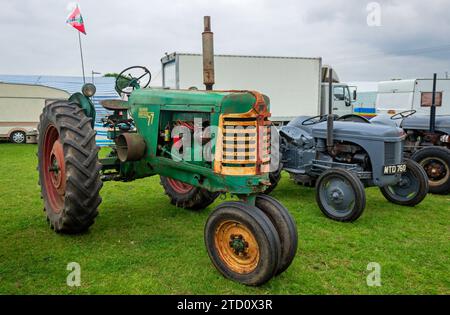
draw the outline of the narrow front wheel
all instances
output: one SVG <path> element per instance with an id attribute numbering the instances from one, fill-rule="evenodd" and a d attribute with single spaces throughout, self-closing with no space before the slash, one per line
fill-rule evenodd
<path id="1" fill-rule="evenodd" d="M 280 274 L 288 268 L 291 264 L 296 255 L 298 243 L 298 236 L 296 224 L 294 219 L 287 209 L 277 200 L 267 195 L 258 195 L 256 198 L 255 204 L 271 221 L 276 229 L 280 239 L 281 251 L 281 255 L 279 265 L 278 265 L 276 274 Z"/>
<path id="2" fill-rule="evenodd" d="M 276 272 L 280 257 L 280 241 L 276 229 L 267 216 L 257 208 L 241 202 L 225 202 L 218 206 L 208 218 L 205 228 L 205 243 L 209 256 L 217 270 L 223 275 L 228 278 L 243 284 L 255 286 L 263 284 L 272 278 Z"/>
<path id="3" fill-rule="evenodd" d="M 316 186 L 316 200 L 323 214 L 334 220 L 344 222 L 352 222 L 359 218 L 364 211 L 366 202 L 364 186 L 359 178 L 353 172 L 343 169 L 333 168 L 324 172 L 317 181 Z"/>

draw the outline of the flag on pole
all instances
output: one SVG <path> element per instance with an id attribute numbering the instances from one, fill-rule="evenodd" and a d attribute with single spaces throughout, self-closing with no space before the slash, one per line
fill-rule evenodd
<path id="1" fill-rule="evenodd" d="M 66 23 L 70 25 L 82 33 L 86 35 L 86 33 L 83 19 L 79 8 L 78 5 L 77 5 L 70 15 L 68 17 L 66 21 Z"/>

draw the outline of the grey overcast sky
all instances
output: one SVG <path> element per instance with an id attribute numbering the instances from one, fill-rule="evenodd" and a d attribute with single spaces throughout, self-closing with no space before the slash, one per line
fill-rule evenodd
<path id="1" fill-rule="evenodd" d="M 321 0 L 309 1 L 273 0 L 121 0 L 78 0 L 86 26 L 87 36 L 81 35 L 85 57 L 86 71 L 117 72 L 130 65 L 147 65 L 156 78 L 154 84 L 158 85 L 160 81 L 160 59 L 165 52 L 200 52 L 203 15 L 210 15 L 215 36 L 215 52 L 225 54 L 240 54 L 315 57 L 322 57 L 325 64 L 331 64 L 338 72 L 342 81 L 367 81 L 397 78 L 430 77 L 433 71 L 444 77 L 446 71 L 450 71 L 450 0 L 379 0 L 381 26 L 368 26 L 367 17 L 376 13 L 366 0 Z M 81 71 L 76 30 L 64 24 L 71 1 L 57 0 L 0 0 L 0 74 L 80 75 Z"/>

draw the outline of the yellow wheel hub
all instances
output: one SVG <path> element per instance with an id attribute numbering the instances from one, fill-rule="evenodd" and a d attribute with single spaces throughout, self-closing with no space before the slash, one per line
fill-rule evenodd
<path id="1" fill-rule="evenodd" d="M 252 272 L 258 265 L 260 254 L 258 244 L 252 232 L 247 227 L 236 221 L 225 221 L 220 224 L 216 230 L 214 238 L 215 244 L 222 261 L 225 262 L 229 269 L 240 274 L 247 274 Z"/>

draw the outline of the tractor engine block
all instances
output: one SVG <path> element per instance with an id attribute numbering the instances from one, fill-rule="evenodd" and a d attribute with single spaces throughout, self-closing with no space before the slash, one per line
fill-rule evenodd
<path id="1" fill-rule="evenodd" d="M 334 159 L 332 160 L 337 162 L 349 164 L 357 164 L 361 166 L 363 170 L 367 171 L 371 171 L 370 159 L 367 153 L 359 146 L 354 144 L 342 142 L 335 143 L 329 154 Z"/>

